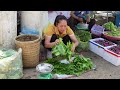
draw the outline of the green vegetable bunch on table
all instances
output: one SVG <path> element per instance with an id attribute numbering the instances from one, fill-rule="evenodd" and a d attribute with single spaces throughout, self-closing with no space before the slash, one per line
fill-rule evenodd
<path id="1" fill-rule="evenodd" d="M 71 49 L 73 45 L 73 43 L 69 42 L 68 41 L 67 45 L 64 44 L 61 37 L 60 39 L 59 37 L 60 43 L 52 48 L 52 54 L 54 54 L 56 56 L 61 56 L 67 59 L 67 60 L 71 60 L 69 59 L 72 57 L 73 51 L 72 53 Z"/>

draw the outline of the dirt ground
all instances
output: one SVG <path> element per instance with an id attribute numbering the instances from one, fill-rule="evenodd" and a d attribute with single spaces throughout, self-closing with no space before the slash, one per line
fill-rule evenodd
<path id="1" fill-rule="evenodd" d="M 93 62 L 96 66 L 96 69 L 91 71 L 86 72 L 81 75 L 77 77 L 66 78 L 69 79 L 120 79 L 120 74 L 119 69 L 120 71 L 120 66 L 115 66 L 107 61 L 105 60 L 101 57 L 90 51 L 87 52 L 83 52 L 80 54 L 82 54 L 86 57 L 87 57 L 91 58 Z M 36 69 L 34 68 L 30 68 L 32 69 L 24 69 L 24 75 L 22 79 L 37 79 L 37 75 L 40 73 L 36 72 Z"/>

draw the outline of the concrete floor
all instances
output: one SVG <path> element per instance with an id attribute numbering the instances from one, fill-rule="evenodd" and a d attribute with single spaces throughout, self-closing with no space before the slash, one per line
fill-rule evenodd
<path id="1" fill-rule="evenodd" d="M 90 51 L 86 52 L 82 52 L 82 54 L 86 57 L 87 57 L 91 58 L 93 62 L 96 66 L 96 70 L 89 71 L 85 73 L 84 72 L 81 76 L 69 78 L 67 79 L 120 79 L 120 66 L 115 66 L 102 58 L 99 56 Z M 22 79 L 37 79 L 37 75 L 40 73 L 36 72 L 35 68 L 30 68 L 32 69 L 24 69 L 24 75 Z"/>

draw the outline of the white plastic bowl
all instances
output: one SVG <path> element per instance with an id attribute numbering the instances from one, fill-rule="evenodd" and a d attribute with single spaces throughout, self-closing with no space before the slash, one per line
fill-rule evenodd
<path id="1" fill-rule="evenodd" d="M 41 73 L 50 73 L 53 69 L 54 68 L 53 65 L 46 63 L 42 63 L 36 66 L 36 70 Z"/>

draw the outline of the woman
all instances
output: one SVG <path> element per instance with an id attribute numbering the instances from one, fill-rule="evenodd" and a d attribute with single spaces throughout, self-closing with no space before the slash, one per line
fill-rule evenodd
<path id="1" fill-rule="evenodd" d="M 47 48 L 48 52 L 47 51 L 47 56 L 48 58 L 52 58 L 52 52 L 51 54 L 52 47 L 58 44 L 59 44 L 60 40 L 59 42 L 59 38 L 60 36 L 63 40 L 64 44 L 68 44 L 66 43 L 70 41 L 74 43 L 72 49 L 71 47 L 71 51 L 75 52 L 74 51 L 75 49 L 78 45 L 78 41 L 75 36 L 73 31 L 72 30 L 67 24 L 67 18 L 63 15 L 58 15 L 55 20 L 54 25 L 50 25 L 46 31 L 44 33 L 45 39 L 43 40 L 42 41 L 43 46 L 46 48 Z"/>

